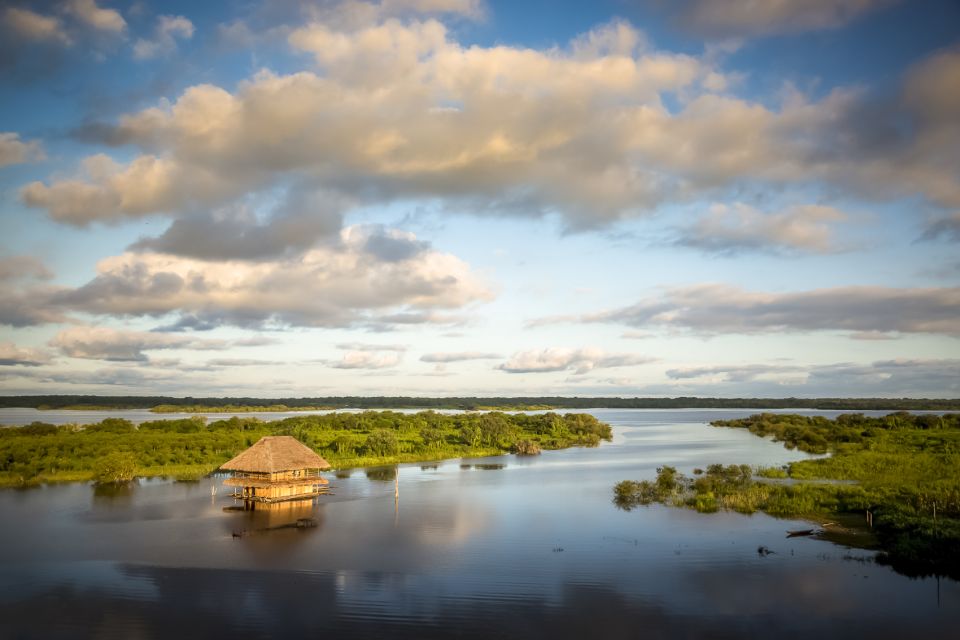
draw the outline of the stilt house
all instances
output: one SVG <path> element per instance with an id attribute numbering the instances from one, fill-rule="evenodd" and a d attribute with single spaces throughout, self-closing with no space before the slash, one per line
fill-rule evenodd
<path id="1" fill-rule="evenodd" d="M 225 481 L 225 485 L 234 487 L 234 497 L 250 501 L 269 503 L 284 501 L 309 499 L 326 492 L 327 480 L 320 476 L 320 471 L 331 467 L 329 463 L 309 448 L 290 436 L 266 436 L 220 467 L 224 470 L 231 471 L 233 476 Z"/>

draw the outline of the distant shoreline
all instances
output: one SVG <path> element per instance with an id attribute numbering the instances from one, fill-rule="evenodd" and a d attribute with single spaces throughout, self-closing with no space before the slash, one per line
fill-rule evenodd
<path id="1" fill-rule="evenodd" d="M 945 411 L 960 410 L 960 398 L 729 398 L 695 397 L 658 398 L 642 397 L 475 397 L 341 396 L 291 398 L 130 396 L 56 395 L 0 396 L 0 408 L 32 408 L 42 410 L 97 410 L 148 409 L 160 413 L 171 412 L 196 413 L 271 411 L 296 411 L 349 409 L 424 409 L 490 410 L 634 409 L 803 409 L 857 411 L 911 411 L 926 410 Z"/>

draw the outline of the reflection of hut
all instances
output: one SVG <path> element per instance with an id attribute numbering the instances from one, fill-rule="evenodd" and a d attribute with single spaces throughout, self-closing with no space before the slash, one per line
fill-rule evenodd
<path id="1" fill-rule="evenodd" d="M 320 470 L 331 468 L 328 462 L 291 436 L 266 436 L 220 467 L 233 473 L 232 477 L 225 481 L 226 485 L 234 487 L 234 497 L 246 500 L 269 503 L 291 500 L 302 500 L 326 493 L 327 480 L 319 475 Z"/>

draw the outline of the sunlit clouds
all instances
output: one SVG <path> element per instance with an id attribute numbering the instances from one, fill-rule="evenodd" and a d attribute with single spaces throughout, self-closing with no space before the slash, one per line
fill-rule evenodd
<path id="1" fill-rule="evenodd" d="M 21 1 L 0 8 L 0 83 L 5 95 L 0 143 L 0 326 L 0 391 L 230 394 L 231 389 L 258 388 L 258 394 L 565 395 L 939 395 L 957 393 L 951 367 L 960 351 L 960 275 L 954 255 L 960 231 L 960 41 L 943 27 L 959 9 L 945 1 L 922 7 L 893 0 L 783 2 L 699 1 L 555 7 L 564 21 L 542 21 L 532 7 L 481 0 L 415 0 L 218 3 L 173 8 L 95 0 Z M 876 44 L 895 27 L 903 41 Z"/>

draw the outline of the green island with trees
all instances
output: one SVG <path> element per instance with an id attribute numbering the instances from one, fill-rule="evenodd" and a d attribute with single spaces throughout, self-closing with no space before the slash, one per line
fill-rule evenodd
<path id="1" fill-rule="evenodd" d="M 367 411 L 360 413 L 337 413 L 295 416 L 273 422 L 246 416 L 208 422 L 204 416 L 144 422 L 138 425 L 121 418 L 108 418 L 92 425 L 55 425 L 37 422 L 25 426 L 0 428 L 0 487 L 28 486 L 49 482 L 79 481 L 120 482 L 138 476 L 164 476 L 193 481 L 208 474 L 265 435 L 291 435 L 327 459 L 334 469 L 504 454 L 535 455 L 543 449 L 559 449 L 576 446 L 594 446 L 613 437 L 611 427 L 588 414 L 508 414 L 496 412 L 446 415 L 428 411 L 412 414 Z"/>
<path id="2" fill-rule="evenodd" d="M 347 396 L 284 398 L 132 396 L 63 395 L 32 395 L 28 396 L 0 396 L 0 408 L 75 409 L 119 410 L 126 409 L 150 409 L 159 405 L 182 407 L 201 406 L 208 408 L 230 405 L 236 407 L 284 405 L 290 410 L 318 407 L 337 409 L 445 409 L 478 410 L 592 409 L 601 408 L 624 409 L 719 409 L 724 408 L 747 409 L 807 409 L 857 411 L 877 410 L 882 411 L 915 410 L 960 411 L 960 399 L 912 398 L 725 398 L 691 397 L 658 398 L 650 397 L 570 397 L 552 396 L 530 397 L 467 397 Z"/>
<path id="3" fill-rule="evenodd" d="M 752 468 L 747 465 L 710 465 L 706 470 L 694 469 L 691 478 L 670 467 L 661 467 L 655 480 L 624 480 L 614 487 L 614 503 L 624 509 L 655 503 L 691 508 L 705 513 L 727 510 L 748 514 L 760 511 L 776 517 L 805 519 L 823 525 L 821 537 L 851 546 L 879 550 L 878 560 L 907 575 L 946 575 L 960 580 L 960 414 L 918 415 L 900 412 L 874 419 L 858 414 L 842 415 L 833 420 L 818 416 L 761 414 L 742 419 L 712 422 L 715 427 L 745 428 L 761 437 L 770 436 L 791 449 L 830 456 L 794 462 L 783 468 Z"/>

